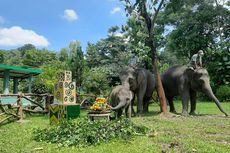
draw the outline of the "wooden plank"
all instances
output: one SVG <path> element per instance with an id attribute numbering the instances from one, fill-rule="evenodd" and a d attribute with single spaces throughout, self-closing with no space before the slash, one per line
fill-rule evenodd
<path id="1" fill-rule="evenodd" d="M 12 115 L 9 116 L 0 121 L 0 124 L 12 117 L 14 116 Z"/>
<path id="2" fill-rule="evenodd" d="M 19 94 L 0 94 L 0 97 L 4 97 L 13 96 L 18 96 L 22 94 L 24 96 L 39 96 L 44 97 L 42 96 L 47 96 L 50 94 L 40 94 L 26 93 L 21 93 Z"/>
<path id="3" fill-rule="evenodd" d="M 44 111 L 36 110 L 38 111 L 34 110 L 23 108 L 23 111 L 33 113 L 37 113 L 44 114 L 48 113 L 48 111 Z"/>

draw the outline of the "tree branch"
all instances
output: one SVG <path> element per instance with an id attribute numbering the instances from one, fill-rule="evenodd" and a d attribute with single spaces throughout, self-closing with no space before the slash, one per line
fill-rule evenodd
<path id="1" fill-rule="evenodd" d="M 139 5 L 142 18 L 143 16 L 145 20 L 147 25 L 148 31 L 151 32 L 152 28 L 152 24 L 151 19 L 147 11 L 145 0 L 140 0 L 142 1 L 138 3 L 140 3 Z M 138 2 L 138 0 L 136 1 Z"/>
<path id="2" fill-rule="evenodd" d="M 154 24 L 158 14 L 164 2 L 164 0 L 161 0 L 161 1 L 157 9 L 154 9 L 155 11 L 152 21 L 152 24 Z"/>

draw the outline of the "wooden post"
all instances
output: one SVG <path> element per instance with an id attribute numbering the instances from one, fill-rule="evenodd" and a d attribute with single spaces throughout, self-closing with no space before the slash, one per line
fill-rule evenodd
<path id="1" fill-rule="evenodd" d="M 19 120 L 22 120 L 23 118 L 23 112 L 22 99 L 22 93 L 20 93 L 17 98 L 18 98 L 17 101 L 17 105 L 19 106 L 17 114 L 19 116 Z"/>
<path id="2" fill-rule="evenodd" d="M 54 98 L 54 96 L 52 95 L 47 95 L 45 101 L 45 111 L 49 112 L 49 107 L 51 103 L 52 105 Z"/>
<path id="3" fill-rule="evenodd" d="M 32 93 L 32 84 L 33 78 L 31 74 L 28 79 L 29 83 L 28 88 L 28 93 Z"/>

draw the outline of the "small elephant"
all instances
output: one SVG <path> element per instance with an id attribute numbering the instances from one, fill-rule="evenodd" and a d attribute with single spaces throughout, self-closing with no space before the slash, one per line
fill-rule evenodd
<path id="1" fill-rule="evenodd" d="M 129 67 L 127 68 L 121 72 L 120 77 L 122 84 L 123 85 L 130 88 L 130 90 L 135 94 L 133 95 L 137 95 L 137 99 L 138 103 L 137 108 L 137 113 L 140 114 L 147 112 L 148 112 L 148 108 L 149 102 L 152 97 L 153 92 L 155 88 L 155 81 L 154 74 L 147 70 L 142 68 L 137 68 Z M 134 113 L 133 109 L 132 107 L 132 110 Z"/>
<path id="2" fill-rule="evenodd" d="M 205 68 L 201 68 L 194 70 L 190 69 L 186 66 L 176 66 L 169 68 L 161 77 L 163 86 L 165 93 L 167 99 L 170 107 L 170 112 L 176 112 L 175 109 L 173 102 L 173 98 L 179 94 L 182 98 L 182 115 L 187 116 L 188 114 L 188 107 L 189 99 L 191 104 L 191 109 L 190 114 L 195 114 L 196 106 L 196 91 L 200 91 L 204 93 L 215 102 L 221 112 L 228 116 L 228 115 L 223 109 L 219 101 L 215 96 L 211 88 L 210 83 L 209 76 L 207 71 Z"/>
<path id="3" fill-rule="evenodd" d="M 126 117 L 132 118 L 131 117 L 131 100 L 132 100 L 134 95 L 132 91 L 128 88 L 124 86 L 120 85 L 119 85 L 115 87 L 112 91 L 109 97 L 110 97 L 110 103 L 112 107 L 112 111 L 113 110 L 117 112 L 117 117 L 119 118 L 122 114 L 122 113 L 125 108 Z"/>

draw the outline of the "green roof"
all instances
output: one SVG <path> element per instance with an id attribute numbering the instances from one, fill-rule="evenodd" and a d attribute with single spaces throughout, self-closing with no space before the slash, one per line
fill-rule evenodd
<path id="1" fill-rule="evenodd" d="M 17 67 L 8 65 L 0 64 L 0 78 L 3 78 L 4 76 L 4 71 L 7 71 L 7 69 L 10 73 L 10 77 L 15 78 L 27 78 L 31 75 L 40 75 L 38 74 L 42 73 L 42 71 L 37 69 L 35 70 L 36 69 L 32 69 Z"/>

